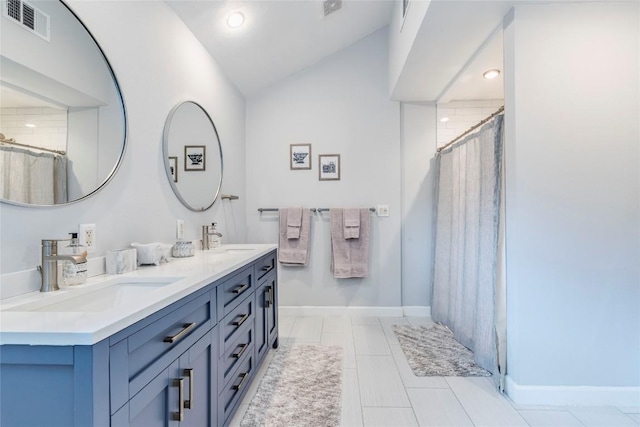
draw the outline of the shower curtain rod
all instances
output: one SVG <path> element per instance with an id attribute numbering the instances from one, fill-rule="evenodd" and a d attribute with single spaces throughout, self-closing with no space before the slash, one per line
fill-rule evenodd
<path id="1" fill-rule="evenodd" d="M 436 150 L 438 153 L 447 148 L 462 138 L 475 130 L 486 123 L 490 120 L 504 111 L 504 106 L 501 106 L 500 108 L 489 116 L 470 128 L 466 131 L 443 146 Z"/>
<path id="2" fill-rule="evenodd" d="M 28 148 L 35 149 L 61 155 L 65 155 L 66 153 L 65 151 L 43 148 L 25 144 L 18 143 L 11 139 L 1 139 L 0 142 L 2 144 L 6 144 L 18 146 Z"/>

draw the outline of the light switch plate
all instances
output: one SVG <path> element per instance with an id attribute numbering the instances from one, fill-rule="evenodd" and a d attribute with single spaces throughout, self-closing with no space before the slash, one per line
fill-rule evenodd
<path id="1" fill-rule="evenodd" d="M 389 206 L 387 205 L 378 205 L 376 209 L 376 210 L 378 217 L 388 217 L 389 215 Z"/>

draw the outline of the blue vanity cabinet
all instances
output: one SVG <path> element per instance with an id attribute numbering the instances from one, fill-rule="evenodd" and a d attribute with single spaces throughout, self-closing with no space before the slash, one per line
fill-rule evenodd
<path id="1" fill-rule="evenodd" d="M 138 321 L 94 345 L 75 346 L 15 345 L 0 345 L 0 425 L 15 427 L 25 426 L 74 427 L 226 426 L 232 419 L 267 350 L 256 352 L 257 334 L 269 345 L 277 342 L 277 282 L 274 251 L 252 262 Z"/>

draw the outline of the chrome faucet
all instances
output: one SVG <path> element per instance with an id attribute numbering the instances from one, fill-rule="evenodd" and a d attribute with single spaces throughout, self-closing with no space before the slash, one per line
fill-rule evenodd
<path id="1" fill-rule="evenodd" d="M 42 265 L 37 267 L 40 272 L 42 281 L 41 284 L 40 292 L 47 292 L 59 290 L 58 277 L 58 261 L 70 261 L 75 264 L 86 262 L 86 252 L 78 255 L 58 255 L 58 250 L 57 245 L 58 241 L 64 241 L 70 239 L 62 239 L 58 240 L 54 239 L 43 239 L 41 248 L 42 252 Z"/>

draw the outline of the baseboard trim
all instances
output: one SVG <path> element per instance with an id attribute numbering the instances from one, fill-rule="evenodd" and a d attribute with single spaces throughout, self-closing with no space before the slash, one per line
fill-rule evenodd
<path id="1" fill-rule="evenodd" d="M 431 306 L 402 306 L 404 317 L 431 317 Z"/>
<path id="2" fill-rule="evenodd" d="M 514 403 L 522 405 L 569 405 L 592 406 L 640 406 L 640 387 L 568 386 L 536 386 L 520 385 L 516 383 L 508 374 L 506 377 L 506 393 Z"/>
<path id="3" fill-rule="evenodd" d="M 282 306 L 279 306 L 279 314 L 286 316 L 298 316 L 302 317 L 321 316 L 350 317 L 399 317 L 408 316 L 425 317 L 430 315 L 430 307 L 419 307 L 415 306 L 409 307 L 382 307 L 360 306 Z"/>

